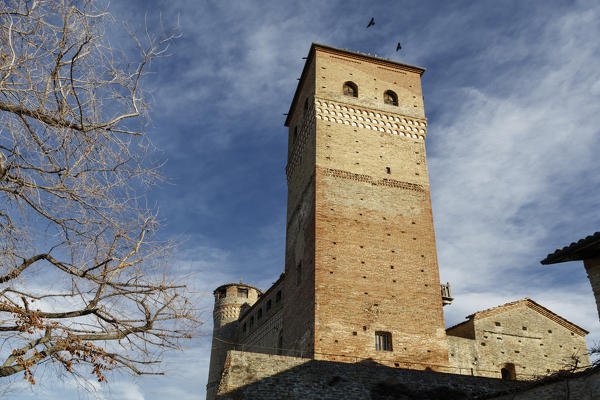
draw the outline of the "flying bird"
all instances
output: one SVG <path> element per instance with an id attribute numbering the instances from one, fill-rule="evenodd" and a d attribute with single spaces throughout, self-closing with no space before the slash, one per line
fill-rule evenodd
<path id="1" fill-rule="evenodd" d="M 396 50 L 396 52 L 400 50 L 402 47 L 400 42 L 398 42 Z"/>
<path id="2" fill-rule="evenodd" d="M 375 25 L 375 22 L 373 17 L 372 17 L 367 26 L 367 28 L 368 28 L 373 25 Z"/>

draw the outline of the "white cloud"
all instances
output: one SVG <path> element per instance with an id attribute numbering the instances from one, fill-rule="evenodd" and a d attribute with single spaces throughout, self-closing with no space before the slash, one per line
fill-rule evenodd
<path id="1" fill-rule="evenodd" d="M 472 312 L 528 296 L 564 317 L 592 331 L 588 342 L 598 341 L 600 333 L 592 294 L 581 263 L 543 267 L 538 263 L 547 254 L 596 230 L 600 166 L 597 159 L 600 147 L 597 82 L 600 78 L 598 45 L 595 39 L 600 33 L 600 27 L 589 22 L 600 17 L 599 8 L 589 9 L 572 9 L 562 16 L 546 20 L 542 32 L 518 31 L 515 40 L 490 43 L 486 51 L 478 56 L 483 64 L 518 61 L 509 65 L 510 73 L 487 76 L 479 87 L 452 88 L 453 113 L 446 113 L 430 128 L 428 141 L 434 144 L 435 151 L 429 160 L 441 276 L 443 281 L 449 280 L 454 288 L 455 304 L 446 308 L 447 321 L 454 324 Z M 563 226 L 568 226 L 572 236 L 565 235 Z"/>

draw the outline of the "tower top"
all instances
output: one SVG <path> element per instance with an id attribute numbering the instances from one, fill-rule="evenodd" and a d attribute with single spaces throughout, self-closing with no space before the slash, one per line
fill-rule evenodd
<path id="1" fill-rule="evenodd" d="M 219 292 L 225 290 L 229 287 L 237 287 L 254 289 L 258 294 L 259 296 L 262 295 L 262 291 L 259 289 L 253 286 L 243 283 L 239 282 L 241 283 L 232 283 L 224 284 L 215 289 L 212 293 L 216 295 Z"/>
<path id="2" fill-rule="evenodd" d="M 360 52 L 352 51 L 345 49 L 341 49 L 313 42 L 311 46 L 300 78 L 291 104 L 284 125 L 289 126 L 291 115 L 296 105 L 301 86 L 305 78 L 308 67 L 315 55 L 317 50 L 332 54 L 336 54 L 347 58 L 366 61 L 388 67 L 414 72 L 421 75 L 425 72 L 425 68 L 399 62 L 389 59 L 383 58 Z"/>

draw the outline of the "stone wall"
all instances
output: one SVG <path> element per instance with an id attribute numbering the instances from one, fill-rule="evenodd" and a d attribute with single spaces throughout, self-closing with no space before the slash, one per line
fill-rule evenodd
<path id="1" fill-rule="evenodd" d="M 500 378 L 502 369 L 514 369 L 516 379 L 532 380 L 552 374 L 558 371 L 572 368 L 577 360 L 577 367 L 588 367 L 589 361 L 585 339 L 587 332 L 552 313 L 529 299 L 525 299 L 485 311 L 475 313 L 471 320 L 452 328 L 448 329 L 449 358 L 452 370 L 458 373 Z"/>
<path id="2" fill-rule="evenodd" d="M 558 376 L 549 378 L 533 384 L 529 387 L 512 393 L 498 396 L 490 396 L 489 399 L 498 400 L 595 400 L 600 399 L 600 370 L 596 368 L 581 373 Z"/>
<path id="3" fill-rule="evenodd" d="M 425 371 L 412 370 L 357 363 L 343 363 L 290 357 L 230 351 L 226 363 L 227 367 L 220 384 L 217 399 L 226 400 L 263 399 L 261 400 L 282 399 L 291 400 L 300 399 L 304 400 L 315 399 L 325 400 L 354 399 L 367 400 L 404 399 L 435 399 L 454 400 L 469 399 L 523 386 L 523 382 L 519 382 Z"/>

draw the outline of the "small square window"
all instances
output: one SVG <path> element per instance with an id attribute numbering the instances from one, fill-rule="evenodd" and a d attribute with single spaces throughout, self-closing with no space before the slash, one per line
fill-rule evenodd
<path id="1" fill-rule="evenodd" d="M 238 297 L 244 298 L 248 298 L 248 289 L 246 288 L 239 288 L 238 287 L 237 292 Z"/>
<path id="2" fill-rule="evenodd" d="M 386 332 L 378 331 L 379 332 L 375 332 L 375 347 L 377 351 L 392 351 L 392 339 L 391 334 L 390 332 Z"/>
<path id="3" fill-rule="evenodd" d="M 501 323 L 496 321 L 495 324 L 495 326 L 501 326 Z"/>
<path id="4" fill-rule="evenodd" d="M 522 329 L 523 331 L 527 331 L 527 327 L 523 326 Z"/>

